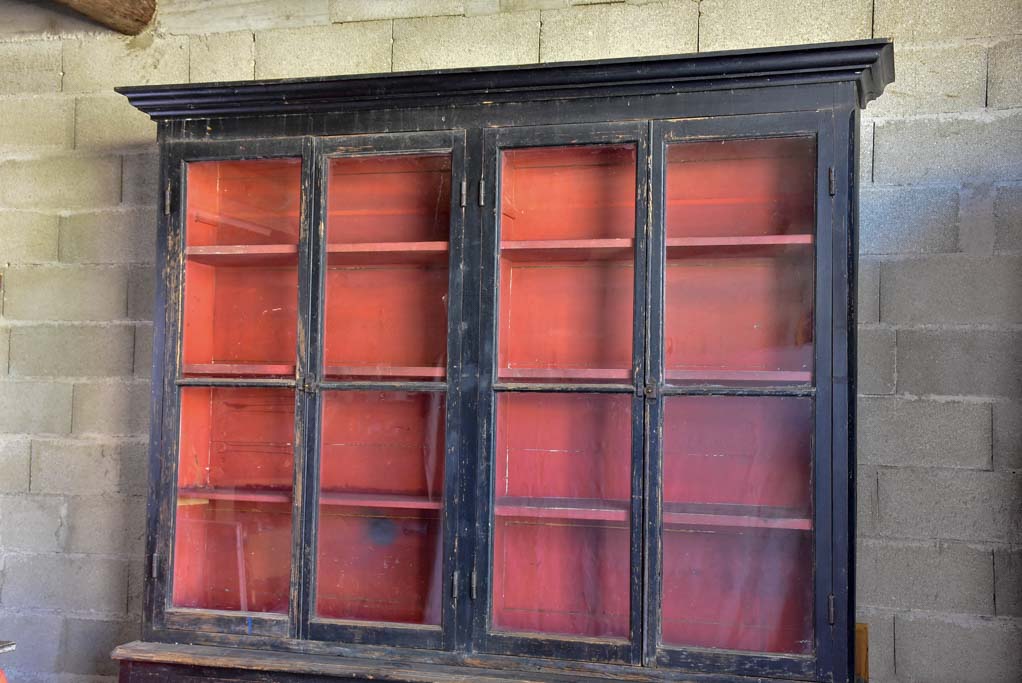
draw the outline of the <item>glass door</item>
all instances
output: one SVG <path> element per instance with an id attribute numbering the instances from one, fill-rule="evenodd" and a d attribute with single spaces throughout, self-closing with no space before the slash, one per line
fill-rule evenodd
<path id="1" fill-rule="evenodd" d="M 736 117 L 737 121 L 700 121 L 659 124 L 654 128 L 654 197 L 663 230 L 656 233 L 658 266 L 653 267 L 652 363 L 659 396 L 653 404 L 650 514 L 659 532 L 651 540 L 650 588 L 658 608 L 649 626 L 649 648 L 660 665 L 705 668 L 727 661 L 724 651 L 747 653 L 750 666 L 772 667 L 788 674 L 813 672 L 819 627 L 813 597 L 829 577 L 817 576 L 818 534 L 829 540 L 829 509 L 820 514 L 814 480 L 829 481 L 829 445 L 818 437 L 829 421 L 829 407 L 817 401 L 817 374 L 829 372 L 829 305 L 820 312 L 817 295 L 826 277 L 830 244 L 823 229 L 830 216 L 821 116 Z"/>
<path id="2" fill-rule="evenodd" d="M 228 148 L 214 145 L 173 147 L 170 157 L 183 192 L 176 215 L 184 235 L 167 257 L 178 264 L 173 285 L 180 307 L 168 306 L 169 345 L 168 380 L 170 427 L 177 436 L 174 456 L 166 461 L 176 494 L 171 535 L 161 556 L 171 558 L 169 590 L 160 603 L 168 627 L 283 636 L 293 632 L 290 616 L 296 520 L 295 473 L 303 458 L 297 451 L 302 398 L 297 388 L 304 352 L 298 336 L 306 321 L 298 285 L 308 265 L 301 255 L 307 240 L 303 191 L 303 141 L 231 146 L 234 155 L 212 156 Z"/>
<path id="3" fill-rule="evenodd" d="M 476 641 L 485 651 L 626 662 L 636 660 L 639 563 L 632 550 L 639 535 L 643 407 L 640 388 L 644 377 L 645 215 L 645 146 L 639 124 L 492 130 L 484 145 L 484 184 L 495 188 L 484 211 L 484 253 L 492 255 L 483 270 L 484 355 L 480 414 L 489 420 L 479 475 L 490 491 L 481 508 L 475 569 L 486 608 L 477 610 Z"/>
<path id="4" fill-rule="evenodd" d="M 452 388 L 460 368 L 460 323 L 463 135 L 452 133 L 427 133 L 322 140 L 320 221 L 324 229 L 318 251 L 320 298 L 313 306 L 320 312 L 316 348 L 318 373 L 312 390 L 318 400 L 315 433 L 318 457 L 308 479 L 314 483 L 316 522 L 310 534 L 310 546 L 315 548 L 309 606 L 310 636 L 314 639 L 447 648 L 454 628 L 455 527 L 450 501 L 457 490 L 457 428 L 451 415 L 457 401 Z"/>

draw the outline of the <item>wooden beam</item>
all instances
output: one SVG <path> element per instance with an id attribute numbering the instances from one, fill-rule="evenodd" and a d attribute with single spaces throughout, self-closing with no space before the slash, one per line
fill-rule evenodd
<path id="1" fill-rule="evenodd" d="M 155 13 L 157 0 L 55 0 L 60 4 L 78 12 L 99 23 L 126 35 L 136 35 L 142 32 L 150 23 Z"/>

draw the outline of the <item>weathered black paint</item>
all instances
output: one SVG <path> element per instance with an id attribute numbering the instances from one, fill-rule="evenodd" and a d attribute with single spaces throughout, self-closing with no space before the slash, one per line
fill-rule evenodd
<path id="1" fill-rule="evenodd" d="M 858 110 L 893 80 L 893 46 L 884 40 L 825 45 L 552 65 L 209 85 L 133 87 L 118 90 L 159 122 L 160 184 L 169 194 L 168 212 L 159 214 L 143 641 L 117 649 L 124 681 L 220 680 L 567 681 L 597 680 L 674 681 L 850 680 L 853 615 L 855 302 Z M 814 397 L 816 405 L 814 492 L 816 536 L 815 655 L 796 657 L 661 647 L 657 633 L 659 582 L 659 458 L 664 395 L 770 395 Z M 663 317 L 663 144 L 695 136 L 722 138 L 800 134 L 817 136 L 816 386 L 738 387 L 664 385 L 660 331 Z M 489 546 L 493 396 L 501 391 L 626 392 L 633 396 L 631 639 L 621 646 L 589 639 L 499 635 L 489 630 Z M 633 383 L 515 384 L 494 382 L 498 146 L 570 144 L 618 139 L 636 144 L 638 150 Z M 316 620 L 313 615 L 321 392 L 356 389 L 439 391 L 447 392 L 447 461 L 444 515 L 445 572 L 459 572 L 458 592 L 447 582 L 441 627 L 405 627 Z M 445 382 L 327 381 L 321 378 L 325 159 L 331 154 L 451 149 L 453 161 L 448 373 Z M 290 614 L 274 616 L 169 608 L 180 386 L 287 386 L 297 389 L 293 567 Z M 295 380 L 180 378 L 179 340 L 185 193 L 184 165 L 188 160 L 293 156 L 303 159 L 298 361 Z M 468 196 L 463 208 L 457 191 L 464 178 Z M 832 592 L 836 619 L 831 626 L 827 606 Z M 835 169 L 836 193 L 829 193 L 830 169 Z M 478 573 L 474 600 L 470 583 L 473 568 Z"/>

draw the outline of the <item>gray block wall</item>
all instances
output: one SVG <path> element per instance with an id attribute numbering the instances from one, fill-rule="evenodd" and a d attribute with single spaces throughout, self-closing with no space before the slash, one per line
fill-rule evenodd
<path id="1" fill-rule="evenodd" d="M 863 114 L 860 310 L 859 620 L 870 624 L 872 680 L 882 683 L 1016 683 L 1022 679 L 1022 4 L 1017 0 L 618 0 L 161 0 L 156 28 L 137 38 L 119 37 L 48 3 L 0 0 L 0 577 L 0 638 L 14 637 L 24 645 L 0 661 L 15 682 L 112 681 L 108 651 L 138 633 L 150 353 L 153 231 L 157 201 L 154 126 L 110 91 L 114 85 L 319 75 L 656 54 L 878 37 L 896 40 L 897 82 Z"/>

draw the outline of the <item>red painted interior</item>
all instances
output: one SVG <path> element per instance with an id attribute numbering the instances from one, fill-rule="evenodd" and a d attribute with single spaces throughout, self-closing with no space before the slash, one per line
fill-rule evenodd
<path id="1" fill-rule="evenodd" d="M 630 497 L 631 396 L 610 394 L 501 393 L 497 400 L 493 598 L 493 626 L 502 630 L 545 632 L 603 637 L 628 637 L 629 559 L 628 505 Z"/>
<path id="2" fill-rule="evenodd" d="M 183 334 L 184 375 L 294 376 L 298 291 L 297 260 L 301 198 L 301 159 L 266 159 L 262 160 L 191 162 L 187 169 L 186 255 Z"/>
<path id="3" fill-rule="evenodd" d="M 439 513 L 442 503 L 445 411 L 443 393 L 347 392 L 326 392 L 323 410 L 320 523 L 317 556 L 316 614 L 321 617 L 339 619 L 439 624 L 442 589 L 442 532 Z"/>
<path id="4" fill-rule="evenodd" d="M 261 612 L 286 612 L 288 607 L 291 537 L 291 484 L 293 476 L 294 394 L 291 389 L 184 387 L 181 392 L 181 427 L 178 478 L 179 491 L 175 537 L 173 600 L 174 606 Z"/>
<path id="5" fill-rule="evenodd" d="M 451 159 L 449 154 L 338 157 L 330 161 L 327 223 L 328 261 L 325 320 L 325 374 L 332 378 L 369 379 L 443 379 L 446 365 Z"/>

